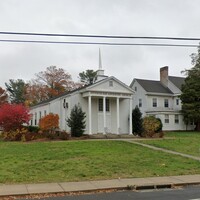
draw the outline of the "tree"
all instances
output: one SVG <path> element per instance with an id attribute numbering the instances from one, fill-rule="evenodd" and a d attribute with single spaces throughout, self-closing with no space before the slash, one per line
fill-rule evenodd
<path id="1" fill-rule="evenodd" d="M 71 129 L 71 135 L 75 137 L 79 137 L 83 135 L 85 127 L 86 127 L 85 123 L 85 119 L 86 115 L 85 112 L 83 112 L 80 106 L 75 105 L 72 110 L 70 116 L 71 117 L 67 119 L 67 124 Z"/>
<path id="2" fill-rule="evenodd" d="M 48 92 L 48 87 L 46 85 L 38 84 L 33 81 L 31 81 L 27 84 L 26 91 L 26 105 L 28 106 L 32 106 L 38 103 L 46 100 L 49 99 Z"/>
<path id="3" fill-rule="evenodd" d="M 46 71 L 38 72 L 40 73 L 36 74 L 36 78 L 34 81 L 39 85 L 46 86 L 46 90 L 47 92 L 48 98 L 54 97 L 58 95 L 62 94 L 67 91 L 71 91 L 73 89 L 77 88 L 77 85 L 72 81 L 71 76 L 69 73 L 65 72 L 65 70 L 61 68 L 57 68 L 56 66 L 51 66 L 46 68 Z"/>
<path id="4" fill-rule="evenodd" d="M 28 124 L 29 120 L 30 120 L 30 116 L 28 108 L 21 104 L 8 104 L 8 103 L 0 106 L 0 126 L 4 128 L 2 129 L 5 131 L 9 131 L 14 130 L 21 129 L 23 124 Z"/>
<path id="5" fill-rule="evenodd" d="M 25 100 L 26 90 L 26 86 L 25 82 L 21 79 L 17 79 L 17 80 L 10 79 L 9 82 L 10 83 L 5 83 L 6 87 L 7 90 L 9 94 L 9 98 L 11 102 L 11 103 L 15 103 L 17 104 L 21 103 L 24 104 Z"/>
<path id="6" fill-rule="evenodd" d="M 143 127 L 142 126 L 142 113 L 141 113 L 139 108 L 138 107 L 137 105 L 134 110 L 133 108 L 132 115 L 132 128 L 133 126 L 132 130 L 133 134 L 139 134 L 137 135 L 142 136 Z"/>
<path id="7" fill-rule="evenodd" d="M 96 81 L 97 72 L 93 70 L 89 70 L 89 69 L 85 71 L 84 71 L 80 73 L 79 72 L 79 77 L 80 81 L 86 84 L 90 84 L 94 83 L 95 79 Z"/>
<path id="8" fill-rule="evenodd" d="M 185 80 L 185 82 L 182 86 L 182 93 L 180 96 L 180 98 L 182 102 L 182 111 L 184 118 L 185 123 L 187 124 L 190 122 L 194 122 L 196 125 L 196 130 L 200 131 L 200 45 L 198 48 L 198 52 L 197 54 L 193 54 L 191 55 L 192 59 L 192 64 L 194 65 L 191 69 L 183 71 L 185 72 L 187 76 Z"/>
<path id="9" fill-rule="evenodd" d="M 7 102 L 8 96 L 6 93 L 6 91 L 2 88 L 0 86 L 0 106 L 5 103 Z"/>
<path id="10" fill-rule="evenodd" d="M 48 131 L 54 133 L 56 128 L 60 127 L 59 126 L 59 116 L 56 114 L 51 113 L 41 118 L 39 124 L 40 129 L 44 131 Z"/>

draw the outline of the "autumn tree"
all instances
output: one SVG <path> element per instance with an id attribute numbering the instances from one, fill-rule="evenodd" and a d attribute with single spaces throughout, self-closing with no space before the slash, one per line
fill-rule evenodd
<path id="1" fill-rule="evenodd" d="M 71 91 L 73 89 L 77 88 L 77 85 L 73 82 L 70 74 L 66 72 L 65 71 L 65 70 L 61 68 L 57 68 L 56 66 L 49 66 L 51 67 L 47 67 L 45 71 L 39 72 L 36 76 L 35 82 L 40 85 L 45 86 L 46 86 L 46 91 L 49 99 L 50 98 L 59 95 L 67 91 Z"/>
<path id="2" fill-rule="evenodd" d="M 3 104 L 7 102 L 8 96 L 6 92 L 3 88 L 0 87 L 0 106 Z"/>
<path id="3" fill-rule="evenodd" d="M 26 105 L 31 106 L 32 106 L 38 103 L 46 100 L 49 99 L 48 92 L 48 87 L 45 85 L 40 84 L 35 82 L 36 81 L 31 81 L 27 84 L 26 91 Z"/>
<path id="4" fill-rule="evenodd" d="M 9 83 L 5 83 L 6 88 L 9 94 L 9 98 L 11 102 L 11 103 L 15 103 L 19 104 L 20 103 L 24 104 L 24 103 L 26 99 L 25 94 L 26 96 L 26 83 L 21 79 L 13 80 L 15 79 L 11 79 L 10 78 Z"/>
<path id="5" fill-rule="evenodd" d="M 189 122 L 193 122 L 196 124 L 196 128 L 199 132 L 200 130 L 200 45 L 198 48 L 198 52 L 197 54 L 193 54 L 191 55 L 192 59 L 192 64 L 194 65 L 191 69 L 183 71 L 185 72 L 187 76 L 185 80 L 185 82 L 182 86 L 182 93 L 180 97 L 182 102 L 182 111 L 184 118 L 185 123 L 188 124 Z"/>
<path id="6" fill-rule="evenodd" d="M 28 108 L 21 104 L 9 104 L 7 103 L 0 106 L 0 125 L 3 129 L 4 131 L 8 131 L 12 130 L 21 129 L 22 125 L 24 124 L 28 124 L 29 120 L 30 120 L 30 116 Z"/>
<path id="7" fill-rule="evenodd" d="M 79 77 L 77 78 L 81 79 L 79 80 L 85 84 L 91 84 L 95 82 L 97 74 L 97 72 L 93 70 L 89 70 L 89 69 L 85 71 L 84 71 L 80 73 L 79 72 Z"/>

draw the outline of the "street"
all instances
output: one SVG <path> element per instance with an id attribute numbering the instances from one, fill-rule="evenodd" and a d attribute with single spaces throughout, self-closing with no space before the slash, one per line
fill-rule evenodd
<path id="1" fill-rule="evenodd" d="M 57 197 L 43 198 L 43 200 L 134 200 L 163 200 L 200 200 L 200 187 L 199 185 L 197 186 L 190 186 L 182 188 L 172 189 L 152 190 L 132 191 L 121 191 L 109 193 L 101 193 L 82 195 L 69 196 L 61 197 Z"/>

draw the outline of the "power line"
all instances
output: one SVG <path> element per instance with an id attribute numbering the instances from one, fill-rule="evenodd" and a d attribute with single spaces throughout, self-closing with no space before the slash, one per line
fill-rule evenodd
<path id="1" fill-rule="evenodd" d="M 99 35 L 81 34 L 66 34 L 48 33 L 42 33 L 24 32 L 0 32 L 0 35 L 18 35 L 35 36 L 43 36 L 60 37 L 70 37 L 87 38 L 102 38 L 119 39 L 143 39 L 160 40 L 173 40 L 196 41 L 200 41 L 200 38 L 186 37 L 156 37 L 150 36 L 146 37 L 138 36 L 131 36 L 113 35 Z"/>
<path id="2" fill-rule="evenodd" d="M 150 43 L 124 43 L 100 42 L 77 42 L 73 41 L 69 42 L 63 41 L 56 41 L 38 40 L 14 40 L 10 39 L 6 40 L 1 40 L 0 38 L 0 42 L 17 43 L 32 43 L 49 44 L 60 44 L 83 45 L 99 45 L 116 46 L 152 46 L 169 47 L 198 47 L 198 45 L 190 44 L 164 44 L 160 43 L 156 44 Z"/>

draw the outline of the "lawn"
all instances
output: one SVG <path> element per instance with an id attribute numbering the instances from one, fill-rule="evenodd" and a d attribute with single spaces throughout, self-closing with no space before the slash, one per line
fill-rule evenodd
<path id="1" fill-rule="evenodd" d="M 154 146 L 163 148 L 176 151 L 179 152 L 192 155 L 199 157 L 200 157 L 200 132 L 170 132 L 165 135 L 165 138 L 166 139 L 157 141 L 159 140 L 141 141 L 144 143 L 149 144 Z"/>
<path id="2" fill-rule="evenodd" d="M 200 174 L 200 163 L 191 159 L 183 158 L 179 156 L 171 155 L 162 152 L 156 151 L 126 142 L 120 141 L 94 141 L 74 141 L 52 142 L 33 142 L 29 143 L 11 142 L 0 142 L 0 150 L 1 154 L 0 165 L 0 183 L 32 183 L 47 182 L 70 181 L 93 180 L 132 177 L 140 177 L 161 176 L 172 175 L 195 174 Z"/>

